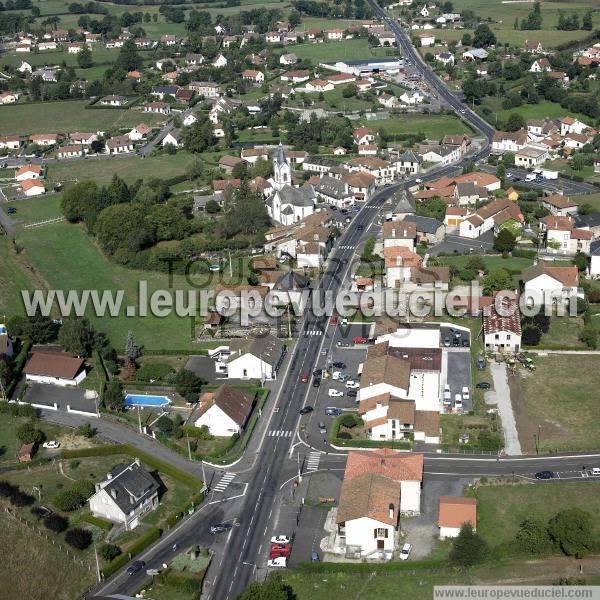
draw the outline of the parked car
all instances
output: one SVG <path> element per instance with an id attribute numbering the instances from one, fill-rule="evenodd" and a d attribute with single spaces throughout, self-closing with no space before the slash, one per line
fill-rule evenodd
<path id="1" fill-rule="evenodd" d="M 15 207 L 10 207 L 7 209 L 7 213 L 10 214 L 15 214 L 17 212 L 17 208 Z"/>
<path id="2" fill-rule="evenodd" d="M 485 357 L 483 356 L 478 356 L 477 361 L 477 367 L 480 371 L 481 370 L 485 369 L 486 363 Z"/>
<path id="3" fill-rule="evenodd" d="M 318 369 L 313 370 L 313 376 L 316 377 L 321 377 L 322 373 L 322 369 L 318 368 Z"/>
<path id="4" fill-rule="evenodd" d="M 282 556 L 277 558 L 269 559 L 267 563 L 268 568 L 269 567 L 274 567 L 285 568 L 287 565 L 287 558 Z"/>
<path id="5" fill-rule="evenodd" d="M 450 337 L 446 336 L 448 337 L 445 337 L 443 343 L 444 347 L 450 347 L 451 343 Z"/>
<path id="6" fill-rule="evenodd" d="M 491 388 L 491 384 L 487 382 L 479 382 L 476 384 L 476 388 L 485 390 L 489 390 Z"/>
<path id="7" fill-rule="evenodd" d="M 228 531 L 233 527 L 230 523 L 219 523 L 211 526 L 210 525 L 209 532 L 214 535 L 215 534 L 222 533 Z"/>
<path id="8" fill-rule="evenodd" d="M 451 393 L 450 388 L 448 384 L 446 384 L 444 389 L 443 396 L 443 400 L 444 404 L 450 404 L 451 402 Z"/>
<path id="9" fill-rule="evenodd" d="M 459 411 L 462 410 L 463 406 L 462 398 L 461 394 L 456 393 L 458 394 L 455 394 L 454 405 L 455 410 Z"/>
<path id="10" fill-rule="evenodd" d="M 469 342 L 468 339 L 462 339 L 462 347 L 467 347 L 469 346 Z"/>
<path id="11" fill-rule="evenodd" d="M 337 416 L 341 414 L 342 413 L 342 409 L 335 407 L 326 407 L 325 412 L 326 416 Z"/>
<path id="12" fill-rule="evenodd" d="M 360 385 L 357 381 L 353 380 L 349 380 L 345 382 L 345 387 L 349 389 L 357 389 L 361 386 Z"/>
<path id="13" fill-rule="evenodd" d="M 291 544 L 271 544 L 269 555 L 269 559 L 274 559 L 280 557 L 290 558 L 291 550 Z"/>
<path id="14" fill-rule="evenodd" d="M 411 550 L 412 547 L 410 543 L 405 543 L 402 548 L 400 552 L 400 559 L 403 560 L 407 560 L 409 557 Z"/>
<path id="15" fill-rule="evenodd" d="M 341 391 L 332 388 L 328 390 L 328 396 L 331 397 L 341 397 L 345 394 Z"/>
<path id="16" fill-rule="evenodd" d="M 350 378 L 350 376 L 349 375 L 344 373 L 345 374 L 340 375 L 339 380 L 339 381 L 343 383 L 347 382 Z"/>
<path id="17" fill-rule="evenodd" d="M 339 380 L 341 375 L 342 375 L 341 371 L 333 371 L 331 376 L 333 380 Z"/>
<path id="18" fill-rule="evenodd" d="M 320 387 L 321 381 L 321 379 L 317 377 L 315 377 L 313 381 L 313 387 Z"/>
<path id="19" fill-rule="evenodd" d="M 331 325 L 337 325 L 338 321 L 337 317 L 335 315 L 331 317 L 330 320 Z"/>
<path id="20" fill-rule="evenodd" d="M 308 414 L 314 410 L 312 406 L 308 405 L 300 409 L 299 413 L 302 415 Z"/>
<path id="21" fill-rule="evenodd" d="M 318 424 L 319 432 L 324 435 L 325 434 L 327 433 L 327 429 L 324 423 L 323 422 L 319 422 Z"/>
<path id="22" fill-rule="evenodd" d="M 600 476 L 600 467 L 594 467 L 590 469 L 590 474 L 593 476 Z"/>
<path id="23" fill-rule="evenodd" d="M 466 386 L 465 385 L 462 389 L 462 398 L 463 402 L 465 402 L 469 400 L 470 396 L 469 392 L 469 388 Z"/>
<path id="24" fill-rule="evenodd" d="M 305 383 L 308 382 L 308 373 L 304 372 L 301 375 L 300 380 L 301 378 L 301 382 Z"/>
<path id="25" fill-rule="evenodd" d="M 350 389 L 346 391 L 346 395 L 349 397 L 357 397 L 358 393 L 358 390 L 356 389 Z"/>
<path id="26" fill-rule="evenodd" d="M 271 540 L 270 540 L 272 544 L 289 544 L 291 543 L 291 539 L 286 535 L 281 534 L 276 536 L 271 537 Z"/>
<path id="27" fill-rule="evenodd" d="M 60 443 L 59 442 L 54 440 L 53 440 L 48 441 L 43 443 L 43 448 L 52 449 L 56 449 L 60 447 Z"/>
<path id="28" fill-rule="evenodd" d="M 367 342 L 367 338 L 360 336 L 355 336 L 353 339 L 353 343 L 356 344 L 366 344 Z"/>
<path id="29" fill-rule="evenodd" d="M 145 562 L 140 560 L 134 560 L 136 561 L 132 562 L 126 570 L 126 573 L 131 576 L 137 573 L 143 569 L 145 565 Z"/>
<path id="30" fill-rule="evenodd" d="M 314 551 L 312 551 L 311 554 L 311 562 L 319 562 L 320 560 L 320 558 L 318 552 Z"/>
<path id="31" fill-rule="evenodd" d="M 539 480 L 546 480 L 551 479 L 555 477 L 555 473 L 549 470 L 546 470 L 535 473 L 535 478 Z"/>
<path id="32" fill-rule="evenodd" d="M 333 362 L 332 365 L 333 367 L 338 369 L 342 369 L 342 370 L 346 368 L 346 364 L 343 362 L 339 362 L 339 361 L 337 362 Z"/>

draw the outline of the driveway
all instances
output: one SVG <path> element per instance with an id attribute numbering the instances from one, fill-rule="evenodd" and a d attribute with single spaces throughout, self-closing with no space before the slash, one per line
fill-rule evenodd
<path id="1" fill-rule="evenodd" d="M 505 451 L 508 456 L 517 456 L 522 454 L 521 448 L 519 440 L 511 401 L 506 368 L 505 363 L 501 363 L 491 362 L 490 369 L 493 381 L 494 389 L 486 392 L 485 397 L 486 404 L 496 404 L 501 419 L 505 442 Z"/>

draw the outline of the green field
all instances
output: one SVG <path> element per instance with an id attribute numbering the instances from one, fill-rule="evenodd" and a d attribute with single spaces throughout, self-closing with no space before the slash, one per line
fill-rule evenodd
<path id="1" fill-rule="evenodd" d="M 133 110 L 119 109 L 85 108 L 89 101 L 84 100 L 70 100 L 57 102 L 27 103 L 0 107 L 0 135 L 44 133 L 62 132 L 116 130 L 122 128 L 130 128 L 142 122 L 152 125 L 158 124 L 164 121 L 162 117 Z"/>
<path id="2" fill-rule="evenodd" d="M 84 179 L 93 179 L 99 183 L 106 183 L 110 181 L 115 173 L 128 182 L 132 182 L 140 178 L 153 177 L 168 178 L 184 174 L 188 164 L 194 160 L 190 154 L 183 151 L 173 155 L 163 154 L 142 158 L 137 155 L 95 159 L 83 159 L 55 162 L 48 167 L 47 178 L 53 182 L 67 182 L 80 181 Z"/>
<path id="3" fill-rule="evenodd" d="M 312 60 L 315 64 L 323 62 L 332 62 L 342 60 L 351 60 L 374 57 L 386 56 L 386 49 L 382 48 L 369 48 L 368 41 L 365 37 L 347 40 L 327 42 L 318 44 L 314 43 L 306 43 L 293 46 L 294 53 L 301 59 L 307 59 Z"/>
<path id="4" fill-rule="evenodd" d="M 15 255 L 12 249 L 12 243 L 7 236 L 0 236 L 0 314 L 1 316 L 19 313 L 23 310 L 20 291 L 24 289 L 31 289 L 35 286 L 29 274 L 19 262 L 19 258 Z"/>
<path id="5" fill-rule="evenodd" d="M 0 577 L 0 586 L 5 590 L 11 590 L 10 596 L 30 600 L 45 600 L 49 598 L 56 600 L 71 600 L 82 596 L 83 592 L 96 581 L 94 571 L 82 566 L 80 561 L 75 561 L 56 546 L 3 512 L 0 521 L 2 529 L 2 540 L 0 544 L 0 559 L 3 565 Z"/>
<path id="6" fill-rule="evenodd" d="M 600 415 L 600 405 L 597 392 L 600 386 L 600 371 L 598 367 L 598 357 L 591 355 L 550 355 L 543 357 L 535 356 L 536 371 L 532 373 L 523 373 L 520 383 L 523 397 L 516 399 L 517 425 L 522 446 L 531 448 L 533 443 L 533 434 L 539 434 L 539 447 L 541 452 L 588 450 L 600 450 L 600 433 L 597 426 Z"/>
<path id="7" fill-rule="evenodd" d="M 499 268 L 503 268 L 512 271 L 521 271 L 533 263 L 533 259 L 514 257 L 504 258 L 501 256 L 488 256 L 484 255 L 480 257 L 488 270 Z M 464 268 L 467 263 L 472 257 L 467 255 L 462 256 L 441 256 L 436 258 L 440 265 L 448 266 L 453 265 L 459 268 Z"/>
<path id="8" fill-rule="evenodd" d="M 478 503 L 477 511 L 478 515 L 477 531 L 493 547 L 513 540 L 521 522 L 530 517 L 536 517 L 545 522 L 562 509 L 576 507 L 589 511 L 594 516 L 600 509 L 600 483 L 576 482 L 567 482 L 548 485 L 517 485 L 483 486 L 476 488 L 475 493 Z M 600 525 L 596 524 L 594 534 L 600 534 Z"/>
<path id="9" fill-rule="evenodd" d="M 377 131 L 383 129 L 389 137 L 390 140 L 394 141 L 396 136 L 420 133 L 424 134 L 427 138 L 440 139 L 447 134 L 459 134 L 464 133 L 471 134 L 472 132 L 464 123 L 457 118 L 451 115 L 424 115 L 423 114 L 399 114 L 386 119 L 361 120 L 361 124 L 366 125 Z"/>

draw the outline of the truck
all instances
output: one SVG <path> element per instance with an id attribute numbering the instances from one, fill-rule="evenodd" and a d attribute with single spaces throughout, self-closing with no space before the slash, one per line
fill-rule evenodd
<path id="1" fill-rule="evenodd" d="M 551 180 L 557 180 L 559 176 L 559 172 L 554 170 L 545 169 L 541 169 L 541 174 L 544 179 Z"/>

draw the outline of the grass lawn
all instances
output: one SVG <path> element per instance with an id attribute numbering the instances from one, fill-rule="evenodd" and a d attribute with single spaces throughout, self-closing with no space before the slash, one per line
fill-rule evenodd
<path id="1" fill-rule="evenodd" d="M 42 196 L 13 201 L 7 204 L 7 207 L 14 207 L 18 211 L 10 217 L 16 225 L 24 225 L 39 222 L 63 215 L 60 208 L 60 194 L 46 194 Z"/>
<path id="2" fill-rule="evenodd" d="M 53 182 L 59 182 L 80 181 L 84 179 L 93 179 L 99 183 L 109 183 L 115 173 L 130 183 L 140 178 L 155 177 L 168 178 L 183 174 L 189 164 L 195 160 L 192 155 L 184 151 L 180 151 L 176 154 L 162 154 L 145 158 L 136 155 L 94 159 L 80 159 L 53 163 L 48 167 L 47 179 Z"/>
<path id="3" fill-rule="evenodd" d="M 143 121 L 150 125 L 158 124 L 165 119 L 158 116 L 127 109 L 86 109 L 87 100 L 71 100 L 66 101 L 35 103 L 27 103 L 1 107 L 0 135 L 86 131 L 113 130 L 121 128 L 129 128 Z"/>
<path id="4" fill-rule="evenodd" d="M 583 325 L 583 319 L 580 317 L 572 317 L 566 316 L 564 317 L 552 317 L 548 333 L 544 334 L 540 343 L 539 348 L 552 348 L 587 349 L 586 344 L 579 340 L 579 333 Z"/>
<path id="5" fill-rule="evenodd" d="M 545 522 L 563 508 L 578 507 L 596 515 L 600 509 L 600 485 L 596 483 L 587 483 L 569 482 L 549 485 L 515 485 L 483 486 L 477 487 L 474 493 L 478 501 L 478 516 L 477 531 L 493 547 L 513 540 L 521 522 L 529 517 L 536 517 Z M 597 522 L 594 530 L 595 534 L 600 534 L 600 526 Z"/>
<path id="6" fill-rule="evenodd" d="M 595 193 L 591 194 L 579 195 L 572 198 L 579 204 L 590 204 L 596 211 L 600 211 L 600 193 Z"/>
<path id="7" fill-rule="evenodd" d="M 525 104 L 519 107 L 508 109 L 501 109 L 502 99 L 498 97 L 486 97 L 483 104 L 487 106 L 497 115 L 498 120 L 507 120 L 510 115 L 514 113 L 522 115 L 525 120 L 533 119 L 552 118 L 559 118 L 571 114 L 584 122 L 590 122 L 589 117 L 576 113 L 571 113 L 558 104 L 544 100 L 541 101 L 537 104 Z M 492 114 L 488 119 L 493 123 L 496 115 Z"/>
<path id="8" fill-rule="evenodd" d="M 471 135 L 472 131 L 456 117 L 448 115 L 399 114 L 386 119 L 381 119 L 363 120 L 362 123 L 377 131 L 382 128 L 393 142 L 396 136 L 400 136 L 408 134 L 423 133 L 427 138 L 440 139 L 447 134 L 459 134 L 466 133 Z"/>
<path id="9" fill-rule="evenodd" d="M 56 600 L 70 600 L 81 597 L 83 593 L 95 580 L 94 571 L 82 566 L 80 561 L 75 561 L 56 546 L 3 512 L 0 521 L 2 529 L 2 542 L 0 546 L 0 558 L 4 567 L 0 576 L 0 587 L 6 591 L 10 589 L 10 596 L 30 600 L 45 600 L 50 597 Z"/>
<path id="10" fill-rule="evenodd" d="M 126 317 L 125 306 L 138 306 L 138 281 L 147 281 L 149 298 L 154 291 L 170 289 L 168 274 L 154 273 L 131 270 L 110 262 L 93 243 L 82 227 L 63 222 L 42 227 L 22 231 L 18 236 L 18 243 L 25 247 L 24 258 L 45 283 L 45 289 L 66 290 L 123 290 L 124 294 L 120 317 L 99 317 L 94 314 L 91 304 L 86 313 L 96 328 L 107 333 L 116 348 L 122 348 L 128 331 L 132 330 L 140 344 L 151 350 L 180 350 L 184 353 L 197 347 L 191 339 L 192 325 L 189 318 L 179 317 L 174 313 L 166 317 Z M 175 289 L 184 290 L 185 295 L 195 285 L 211 286 L 230 283 L 227 274 L 217 275 L 208 281 L 195 276 L 190 284 L 181 276 L 175 276 L 173 282 Z M 234 281 L 238 281 L 238 262 L 234 260 Z M 239 270 L 247 267 L 243 260 L 239 265 Z"/>
<path id="11" fill-rule="evenodd" d="M 489 256 L 483 255 L 481 258 L 485 265 L 486 269 L 491 270 L 499 267 L 511 271 L 521 271 L 534 263 L 532 259 L 514 257 L 504 258 L 501 256 Z M 472 257 L 467 255 L 458 255 L 456 256 L 441 256 L 437 258 L 440 264 L 446 266 L 454 265 L 462 269 Z"/>
<path id="12" fill-rule="evenodd" d="M 365 58 L 387 56 L 385 48 L 369 48 L 368 40 L 364 38 L 318 43 L 306 43 L 295 45 L 293 48 L 295 54 L 301 59 L 310 59 L 316 64 L 322 62 L 333 62 L 341 60 L 353 60 Z M 397 55 L 397 51 L 393 52 Z"/>
<path id="13" fill-rule="evenodd" d="M 20 257 L 14 251 L 11 240 L 6 236 L 0 236 L 0 315 L 5 315 L 9 316 L 13 314 L 19 313 L 23 310 L 20 291 L 26 289 L 30 290 L 34 288 L 34 278 L 29 270 L 23 268 Z"/>
<path id="14" fill-rule="evenodd" d="M 597 392 L 600 385 L 600 372 L 598 368 L 598 357 L 591 355 L 549 355 L 542 357 L 535 357 L 536 371 L 532 373 L 521 372 L 520 386 L 522 390 L 522 398 L 518 398 L 519 406 L 517 410 L 517 426 L 522 445 L 531 447 L 533 433 L 537 433 L 540 425 L 540 452 L 587 450 L 600 448 L 600 433 L 596 424 L 600 418 L 600 405 Z"/>

